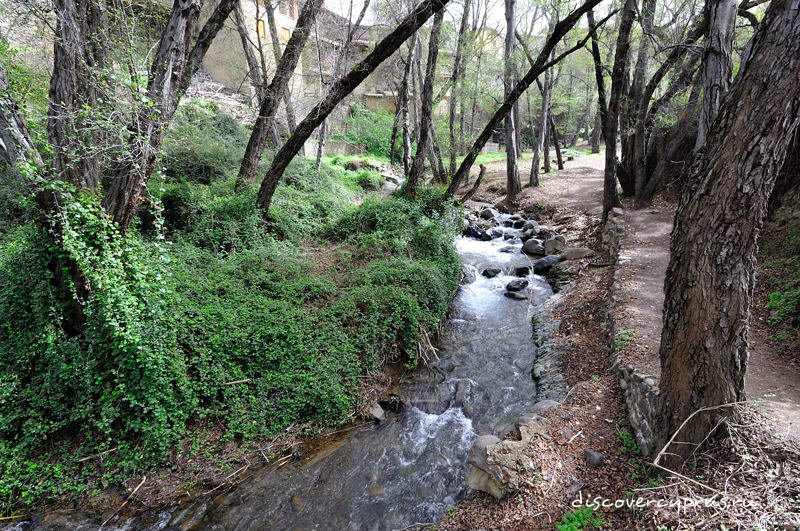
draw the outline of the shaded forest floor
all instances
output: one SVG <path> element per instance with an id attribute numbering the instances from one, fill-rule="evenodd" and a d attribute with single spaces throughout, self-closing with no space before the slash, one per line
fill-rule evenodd
<path id="1" fill-rule="evenodd" d="M 684 495 L 679 486 L 663 485 L 660 479 L 647 479 L 643 461 L 624 442 L 627 423 L 624 394 L 606 361 L 600 308 L 607 298 L 608 273 L 601 268 L 584 268 L 573 282 L 559 332 L 566 347 L 564 371 L 572 390 L 552 425 L 559 426 L 547 448 L 541 450 L 542 476 L 516 498 L 495 502 L 489 495 L 475 494 L 460 504 L 442 524 L 442 529 L 553 529 L 564 515 L 575 515 L 569 504 L 580 494 L 614 499 L 639 491 L 637 495 L 673 497 Z M 780 271 L 772 266 L 776 259 L 774 250 L 761 255 L 751 329 L 747 392 L 754 407 L 745 414 L 738 440 L 714 449 L 695 460 L 692 476 L 707 478 L 711 485 L 724 476 L 729 462 L 736 466 L 737 442 L 756 441 L 746 448 L 761 456 L 738 475 L 765 482 L 763 474 L 788 455 L 798 455 L 793 441 L 800 440 L 800 373 L 797 362 L 797 331 L 779 333 L 770 322 L 770 311 L 767 307 L 768 294 L 779 284 Z M 650 207 L 636 211 L 624 198 L 625 221 L 620 254 L 619 307 L 614 312 L 621 317 L 618 330 L 627 331 L 620 359 L 659 380 L 660 372 L 658 354 L 662 325 L 663 285 L 669 257 L 670 234 L 676 201 L 670 197 L 656 199 Z M 542 175 L 540 188 L 525 187 L 517 199 L 519 210 L 541 210 L 587 246 L 597 249 L 602 209 L 603 153 L 566 161 L 564 170 Z M 603 511 L 603 520 L 614 529 L 654 529 L 675 515 L 622 509 Z M 505 190 L 505 160 L 487 163 L 487 174 L 475 200 L 495 203 L 503 199 Z M 583 459 L 584 448 L 599 451 L 606 456 L 606 464 L 599 469 L 588 468 Z M 556 463 L 559 477 L 568 478 L 559 482 L 547 481 L 546 462 Z M 765 229 L 765 242 L 786 240 L 786 235 Z M 526 182 L 529 168 L 523 161 L 521 176 Z M 682 529 L 680 520 L 672 522 L 676 529 Z"/>

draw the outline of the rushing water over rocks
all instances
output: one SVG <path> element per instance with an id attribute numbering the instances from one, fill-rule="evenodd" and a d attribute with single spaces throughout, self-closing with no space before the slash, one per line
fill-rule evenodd
<path id="1" fill-rule="evenodd" d="M 435 522 L 467 492 L 467 453 L 477 435 L 501 433 L 540 397 L 532 374 L 538 351 L 531 323 L 535 310 L 553 294 L 544 278 L 531 274 L 522 276 L 529 283 L 519 291 L 525 300 L 509 298 L 506 286 L 517 278 L 518 268 L 531 267 L 531 260 L 521 252 L 520 229 L 497 227 L 490 242 L 462 236 L 455 242 L 463 263 L 466 278 L 452 304 L 450 316 L 439 339 L 438 361 L 411 375 L 396 390 L 404 406 L 396 413 L 388 412 L 383 422 L 359 428 L 307 459 L 296 461 L 277 468 L 268 466 L 230 492 L 209 500 L 198 500 L 176 509 L 148 528 L 129 520 L 126 529 L 258 530 L 320 530 L 387 531 L 422 522 Z M 488 267 L 501 270 L 490 278 L 482 274 Z M 502 223 L 508 216 L 496 214 Z"/>

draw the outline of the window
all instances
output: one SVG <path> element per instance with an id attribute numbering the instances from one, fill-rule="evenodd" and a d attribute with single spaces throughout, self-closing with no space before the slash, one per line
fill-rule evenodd
<path id="1" fill-rule="evenodd" d="M 286 44 L 289 40 L 291 35 L 291 31 L 287 28 L 281 27 L 280 30 L 280 35 L 279 37 L 282 44 Z"/>
<path id="2" fill-rule="evenodd" d="M 266 34 L 265 25 L 264 20 L 260 19 L 256 20 L 257 29 L 257 33 L 260 38 L 265 38 Z"/>

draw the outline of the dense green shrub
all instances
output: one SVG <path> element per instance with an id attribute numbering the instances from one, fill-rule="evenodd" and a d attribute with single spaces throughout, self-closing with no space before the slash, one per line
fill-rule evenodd
<path id="1" fill-rule="evenodd" d="M 162 161 L 168 181 L 207 184 L 234 176 L 238 170 L 248 138 L 248 133 L 245 128 L 228 115 L 220 111 L 215 104 L 190 102 L 180 106 L 164 141 Z"/>
<path id="2" fill-rule="evenodd" d="M 346 132 L 340 136 L 343 140 L 362 145 L 366 152 L 383 157 L 388 157 L 390 153 L 390 142 L 394 116 L 389 112 L 371 111 L 358 104 L 350 104 L 350 114 L 346 121 Z"/>
<path id="3" fill-rule="evenodd" d="M 374 374 L 386 360 L 404 359 L 413 367 L 422 330 L 434 331 L 443 318 L 459 277 L 459 263 L 453 244 L 458 215 L 439 190 L 420 190 L 417 200 L 372 197 L 353 207 L 375 183 L 375 175 L 325 164 L 319 170 L 307 158 L 294 160 L 277 189 L 267 222 L 256 204 L 256 185 L 235 193 L 229 153 L 241 147 L 242 129 L 209 106 L 183 105 L 166 150 L 165 171 L 149 182 L 150 206 L 126 236 L 120 235 L 94 195 L 62 192 L 63 214 L 58 231 L 48 232 L 19 216 L 0 242 L 0 503 L 7 507 L 68 493 L 85 493 L 164 462 L 185 434 L 187 421 L 207 419 L 222 427 L 226 438 L 246 439 L 270 435 L 293 423 L 331 425 L 351 418 L 361 395 L 364 376 Z M 86 281 L 88 297 L 69 280 L 75 278 Z M 78 460 L 113 448 L 102 460 Z M 20 204 L 30 200 L 19 190 Z"/>
<path id="4" fill-rule="evenodd" d="M 3 475 L 0 484 L 2 496 L 20 496 L 33 502 L 38 496 L 55 494 L 65 485 L 46 481 L 61 467 L 75 468 L 75 458 L 115 446 L 118 450 L 108 464 L 116 471 L 157 464 L 182 433 L 192 405 L 184 364 L 175 347 L 175 330 L 164 258 L 159 245 L 146 244 L 134 237 L 121 238 L 93 196 L 81 196 L 65 201 L 58 248 L 42 230 L 24 226 L 0 247 L 0 438 L 0 469 L 8 470 L 27 459 L 36 470 L 36 454 L 55 461 L 59 466 L 45 468 L 35 483 L 25 484 L 17 474 Z M 51 458 L 46 452 L 55 434 L 74 436 L 75 445 L 69 453 L 58 452 Z M 55 278 L 56 271 L 59 277 L 74 278 L 73 271 L 77 270 L 90 288 L 88 299 Z M 84 320 L 75 327 L 72 309 L 78 300 Z"/>

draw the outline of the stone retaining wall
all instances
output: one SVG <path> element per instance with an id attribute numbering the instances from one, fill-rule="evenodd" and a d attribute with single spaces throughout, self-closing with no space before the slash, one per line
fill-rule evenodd
<path id="1" fill-rule="evenodd" d="M 629 422 L 643 454 L 647 457 L 653 453 L 654 437 L 652 427 L 655 416 L 658 393 L 658 389 L 654 379 L 637 371 L 634 367 L 621 364 L 617 348 L 617 339 L 619 331 L 618 321 L 616 313 L 621 305 L 619 294 L 621 277 L 620 260 L 621 235 L 624 228 L 623 210 L 615 207 L 609 214 L 602 235 L 602 244 L 613 260 L 614 269 L 606 313 L 606 324 L 609 344 L 608 348 L 609 358 L 620 379 L 620 385 L 625 394 Z"/>

